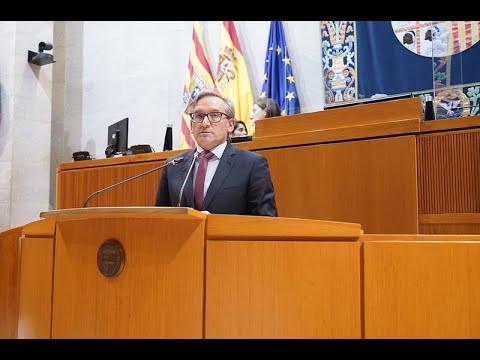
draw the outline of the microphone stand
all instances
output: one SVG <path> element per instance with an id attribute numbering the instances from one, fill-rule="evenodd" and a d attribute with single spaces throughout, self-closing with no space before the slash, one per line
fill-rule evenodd
<path id="1" fill-rule="evenodd" d="M 185 186 L 186 186 L 186 183 L 195 163 L 196 159 L 198 158 L 199 154 L 196 150 L 193 157 L 193 159 L 190 166 L 184 181 L 181 187 L 180 194 L 179 192 L 179 197 L 177 205 L 177 207 L 179 207 L 181 206 L 181 202 Z"/>
<path id="2" fill-rule="evenodd" d="M 95 192 L 88 196 L 84 203 L 82 207 L 85 208 L 92 197 L 93 197 L 108 190 L 116 187 L 133 180 L 163 168 L 169 165 L 175 165 L 183 161 L 185 157 L 180 157 L 172 160 L 167 163 L 155 168 L 148 171 L 127 179 L 118 183 L 114 184 L 103 189 L 101 189 Z"/>

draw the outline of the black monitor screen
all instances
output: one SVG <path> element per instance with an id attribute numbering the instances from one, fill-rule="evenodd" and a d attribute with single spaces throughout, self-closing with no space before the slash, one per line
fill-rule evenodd
<path id="1" fill-rule="evenodd" d="M 128 148 L 128 123 L 129 119 L 125 118 L 113 124 L 108 127 L 108 144 L 107 148 L 105 152 L 107 157 L 111 157 L 117 154 L 126 155 Z"/>
<path id="2" fill-rule="evenodd" d="M 252 137 L 251 135 L 247 135 L 245 136 L 239 136 L 231 137 L 231 143 L 237 143 L 249 141 L 252 141 Z"/>

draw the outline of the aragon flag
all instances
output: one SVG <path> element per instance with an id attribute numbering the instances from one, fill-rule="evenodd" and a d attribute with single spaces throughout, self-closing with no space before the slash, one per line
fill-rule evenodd
<path id="1" fill-rule="evenodd" d="M 180 147 L 183 149 L 196 147 L 195 141 L 190 132 L 190 118 L 188 114 L 183 113 L 183 111 L 191 100 L 203 89 L 215 89 L 215 86 L 204 44 L 201 25 L 199 21 L 195 21 L 193 29 L 193 38 L 183 92 L 183 99 L 184 109 L 182 109 L 182 117 L 181 136 Z"/>
<path id="2" fill-rule="evenodd" d="M 244 121 L 247 127 L 248 133 L 252 134 L 252 128 L 250 122 L 250 116 L 252 112 L 254 100 L 247 68 L 235 27 L 234 21 L 223 21 L 221 32 L 219 61 L 218 62 L 217 76 L 215 80 L 218 91 L 225 97 L 229 98 L 233 102 L 235 107 L 236 119 Z"/>

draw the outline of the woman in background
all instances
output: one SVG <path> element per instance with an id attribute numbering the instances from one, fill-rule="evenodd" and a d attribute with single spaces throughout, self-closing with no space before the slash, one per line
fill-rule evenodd
<path id="1" fill-rule="evenodd" d="M 279 116 L 281 115 L 281 110 L 279 105 L 275 99 L 271 98 L 260 98 L 255 101 L 252 113 L 250 117 L 251 123 L 252 128 L 254 133 L 255 125 L 255 121 L 261 119 Z"/>
<path id="2" fill-rule="evenodd" d="M 248 135 L 248 131 L 246 126 L 244 122 L 240 120 L 236 120 L 235 125 L 234 123 L 234 128 L 230 136 L 231 137 L 247 136 Z"/>

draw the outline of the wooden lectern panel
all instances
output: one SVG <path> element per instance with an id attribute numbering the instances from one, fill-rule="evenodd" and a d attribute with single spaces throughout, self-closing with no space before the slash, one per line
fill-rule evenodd
<path id="1" fill-rule="evenodd" d="M 203 220 L 170 216 L 150 216 L 146 213 L 129 216 L 125 214 L 97 214 L 93 212 L 82 220 L 80 215 L 72 215 L 69 221 L 57 220 L 55 256 L 52 333 L 52 338 L 203 338 L 203 293 L 204 249 L 203 240 L 205 228 Z M 117 277 L 104 277 L 97 268 L 97 252 L 102 243 L 109 239 L 116 239 L 123 245 L 126 260 L 123 271 Z"/>
<path id="2" fill-rule="evenodd" d="M 0 232 L 0 339 L 11 339 L 17 337 L 18 301 L 18 284 L 20 264 L 19 261 L 19 245 L 22 232 L 22 227 L 18 227 Z"/>
<path id="3" fill-rule="evenodd" d="M 360 293 L 360 242 L 310 241 L 207 241 L 205 338 L 361 338 Z"/>
<path id="4" fill-rule="evenodd" d="M 30 339 L 34 338 L 39 339 L 46 339 L 51 337 L 52 292 L 53 286 L 54 239 L 55 231 L 55 222 L 50 219 L 44 219 L 27 224 L 22 228 L 21 248 L 20 252 L 21 266 L 19 288 L 18 338 Z"/>
<path id="5" fill-rule="evenodd" d="M 361 304 L 360 247 L 359 236 L 363 233 L 360 224 L 289 218 L 211 214 L 207 219 L 205 338 L 361 338 Z"/>
<path id="6" fill-rule="evenodd" d="M 382 235 L 372 236 L 366 235 L 361 237 L 364 241 L 364 276 L 365 338 L 480 338 L 480 236 L 456 235 L 446 236 L 436 235 L 386 235 L 382 242 Z"/>
<path id="7" fill-rule="evenodd" d="M 54 238 L 35 238 L 23 237 L 21 244 L 21 260 L 20 293 L 18 327 L 18 338 L 23 339 L 49 339 L 51 336 L 51 319 L 52 301 L 54 242 Z"/>

